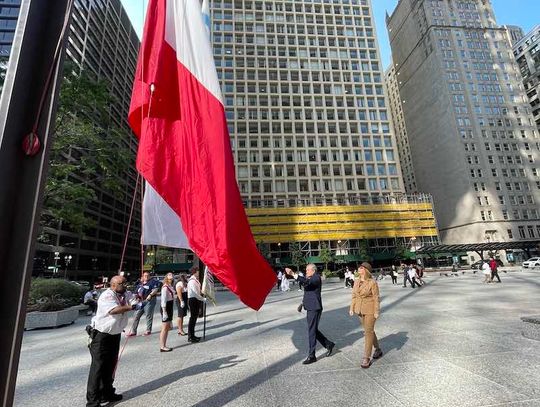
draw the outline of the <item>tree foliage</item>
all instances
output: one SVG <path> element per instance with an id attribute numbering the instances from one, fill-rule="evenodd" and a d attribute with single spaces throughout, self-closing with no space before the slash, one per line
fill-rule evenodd
<path id="1" fill-rule="evenodd" d="M 0 96 L 2 91 L 4 84 L 6 76 L 9 58 L 10 57 L 4 56 L 0 56 Z"/>
<path id="2" fill-rule="evenodd" d="M 304 254 L 301 249 L 300 243 L 296 242 L 290 244 L 290 247 L 291 261 L 296 268 L 298 270 L 299 270 L 301 266 L 306 264 L 306 260 Z"/>
<path id="3" fill-rule="evenodd" d="M 322 243 L 319 255 L 320 260 L 325 264 L 325 270 L 328 270 L 328 263 L 334 261 L 334 256 L 332 252 L 326 243 Z"/>
<path id="4" fill-rule="evenodd" d="M 358 252 L 361 259 L 361 261 L 370 261 L 370 254 L 369 245 L 368 241 L 364 239 L 360 242 Z"/>
<path id="5" fill-rule="evenodd" d="M 94 221 L 88 215 L 86 210 L 91 202 L 97 198 L 96 185 L 114 197 L 122 194 L 122 174 L 126 172 L 130 164 L 131 154 L 127 144 L 131 136 L 129 132 L 121 128 L 110 120 L 110 109 L 115 100 L 106 81 L 93 80 L 87 73 L 74 74 L 71 68 L 67 65 L 64 81 L 60 91 L 58 112 L 55 125 L 54 140 L 50 154 L 50 166 L 48 179 L 45 188 L 44 208 L 46 213 L 56 222 L 61 221 L 68 224 L 75 231 L 81 232 L 94 225 Z"/>
<path id="6" fill-rule="evenodd" d="M 394 250 L 394 259 L 405 259 L 407 256 L 408 252 L 407 248 L 402 242 L 398 242 Z"/>

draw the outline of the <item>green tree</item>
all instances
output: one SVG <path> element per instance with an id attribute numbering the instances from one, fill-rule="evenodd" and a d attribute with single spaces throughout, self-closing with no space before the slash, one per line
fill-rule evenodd
<path id="1" fill-rule="evenodd" d="M 361 261 L 369 261 L 370 259 L 370 253 L 368 241 L 364 239 L 360 242 L 358 251 Z"/>
<path id="2" fill-rule="evenodd" d="M 404 242 L 399 241 L 394 249 L 394 259 L 405 259 L 407 256 L 408 251 L 406 246 L 402 243 Z"/>
<path id="3" fill-rule="evenodd" d="M 334 261 L 334 256 L 332 252 L 326 243 L 322 243 L 319 255 L 320 260 L 325 264 L 325 270 L 328 271 L 328 263 Z"/>
<path id="4" fill-rule="evenodd" d="M 2 91 L 4 84 L 7 71 L 8 61 L 9 61 L 9 57 L 5 56 L 0 56 L 0 96 Z"/>
<path id="5" fill-rule="evenodd" d="M 267 262 L 271 262 L 271 254 L 270 245 L 267 243 L 259 243 L 257 246 L 258 250 L 261 255 Z"/>
<path id="6" fill-rule="evenodd" d="M 44 195 L 44 222 L 62 222 L 75 232 L 83 232 L 86 228 L 94 226 L 95 222 L 88 214 L 87 207 L 97 198 L 96 185 L 112 196 L 121 196 L 123 188 L 122 174 L 126 173 L 132 160 L 132 155 L 128 147 L 131 134 L 110 121 L 110 109 L 115 101 L 106 82 L 93 79 L 83 71 L 76 75 L 69 63 L 65 69 L 64 81 L 61 88 L 59 99 L 59 106 L 55 125 L 54 140 L 50 154 L 50 167 Z"/>
<path id="7" fill-rule="evenodd" d="M 304 254 L 301 249 L 300 243 L 296 242 L 290 244 L 290 248 L 291 260 L 294 266 L 296 267 L 297 271 L 299 271 L 301 266 L 306 264 L 306 260 Z"/>

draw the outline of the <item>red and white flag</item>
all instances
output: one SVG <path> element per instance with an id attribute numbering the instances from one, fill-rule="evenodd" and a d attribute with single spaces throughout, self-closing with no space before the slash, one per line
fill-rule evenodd
<path id="1" fill-rule="evenodd" d="M 185 242 L 230 290 L 237 294 L 245 304 L 259 310 L 275 283 L 275 276 L 267 262 L 259 254 L 248 223 L 236 181 L 233 158 L 223 102 L 209 38 L 202 14 L 199 0 L 151 0 L 149 3 L 129 114 L 129 122 L 139 141 L 137 168 L 151 187 L 147 189 L 143 210 L 146 221 L 143 231 L 143 243 L 169 245 L 173 241 Z M 154 225 L 149 225 L 149 219 L 154 219 Z"/>

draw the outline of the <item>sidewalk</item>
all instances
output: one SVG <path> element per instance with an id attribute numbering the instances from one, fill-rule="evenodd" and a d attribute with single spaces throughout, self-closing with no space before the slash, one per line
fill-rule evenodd
<path id="1" fill-rule="evenodd" d="M 188 344 L 186 339 L 171 332 L 169 345 L 175 348 L 171 354 L 158 353 L 159 316 L 155 317 L 154 336 L 130 338 L 117 372 L 116 388 L 126 399 L 116 406 L 251 406 L 427 406 L 508 406 L 519 407 L 540 406 L 540 343 L 522 337 L 520 316 L 540 313 L 540 271 L 502 274 L 503 284 L 481 284 L 482 276 L 469 274 L 456 279 L 428 274 L 426 287 L 415 289 L 392 286 L 390 278 L 379 282 L 382 296 L 381 317 L 375 328 L 386 355 L 366 371 L 360 368 L 363 339 L 357 318 L 348 317 L 350 291 L 337 284 L 326 284 L 323 294 L 324 310 L 320 329 L 336 343 L 336 352 L 330 359 L 323 356 L 325 350 L 319 349 L 319 362 L 308 366 L 301 365 L 307 351 L 305 313 L 296 312 L 302 294 L 294 290 L 288 293 L 272 292 L 260 313 L 248 310 L 229 292 L 218 292 L 218 307 L 209 306 L 206 342 Z M 82 317 L 74 325 L 58 329 L 26 332 L 24 337 L 15 405 L 21 407 L 41 405 L 59 407 L 83 406 L 90 359 L 84 329 L 88 319 Z"/>

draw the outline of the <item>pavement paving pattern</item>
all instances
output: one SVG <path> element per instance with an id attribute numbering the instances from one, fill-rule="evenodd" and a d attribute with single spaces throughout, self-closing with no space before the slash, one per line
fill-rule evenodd
<path id="1" fill-rule="evenodd" d="M 321 321 L 321 330 L 337 344 L 335 354 L 327 359 L 322 348 L 318 350 L 319 362 L 308 366 L 300 364 L 307 354 L 307 336 L 305 314 L 296 312 L 302 293 L 295 290 L 286 293 L 272 292 L 260 313 L 249 310 L 227 291 L 218 293 L 218 306 L 208 308 L 206 341 L 192 345 L 172 331 L 168 345 L 175 348 L 172 353 L 159 353 L 159 314 L 155 315 L 153 336 L 130 338 L 118 368 L 115 386 L 125 397 L 118 407 L 155 406 L 194 406 L 201 407 L 234 406 L 311 406 L 424 406 L 428 407 L 501 406 L 524 407 L 540 406 L 540 342 L 523 338 L 521 316 L 540 314 L 540 271 L 501 273 L 502 284 L 482 284 L 482 274 L 448 277 L 431 274 L 426 277 L 427 286 L 417 289 L 392 286 L 390 278 L 380 282 L 381 316 L 375 328 L 385 355 L 366 370 L 360 368 L 363 345 L 363 335 L 357 318 L 349 316 L 350 291 L 339 284 L 326 284 L 323 289 L 324 312 Z M 84 329 L 90 318 L 79 318 L 74 325 L 51 330 L 25 332 L 18 377 L 15 407 L 39 406 L 68 407 L 85 405 L 86 383 L 90 360 Z"/>

